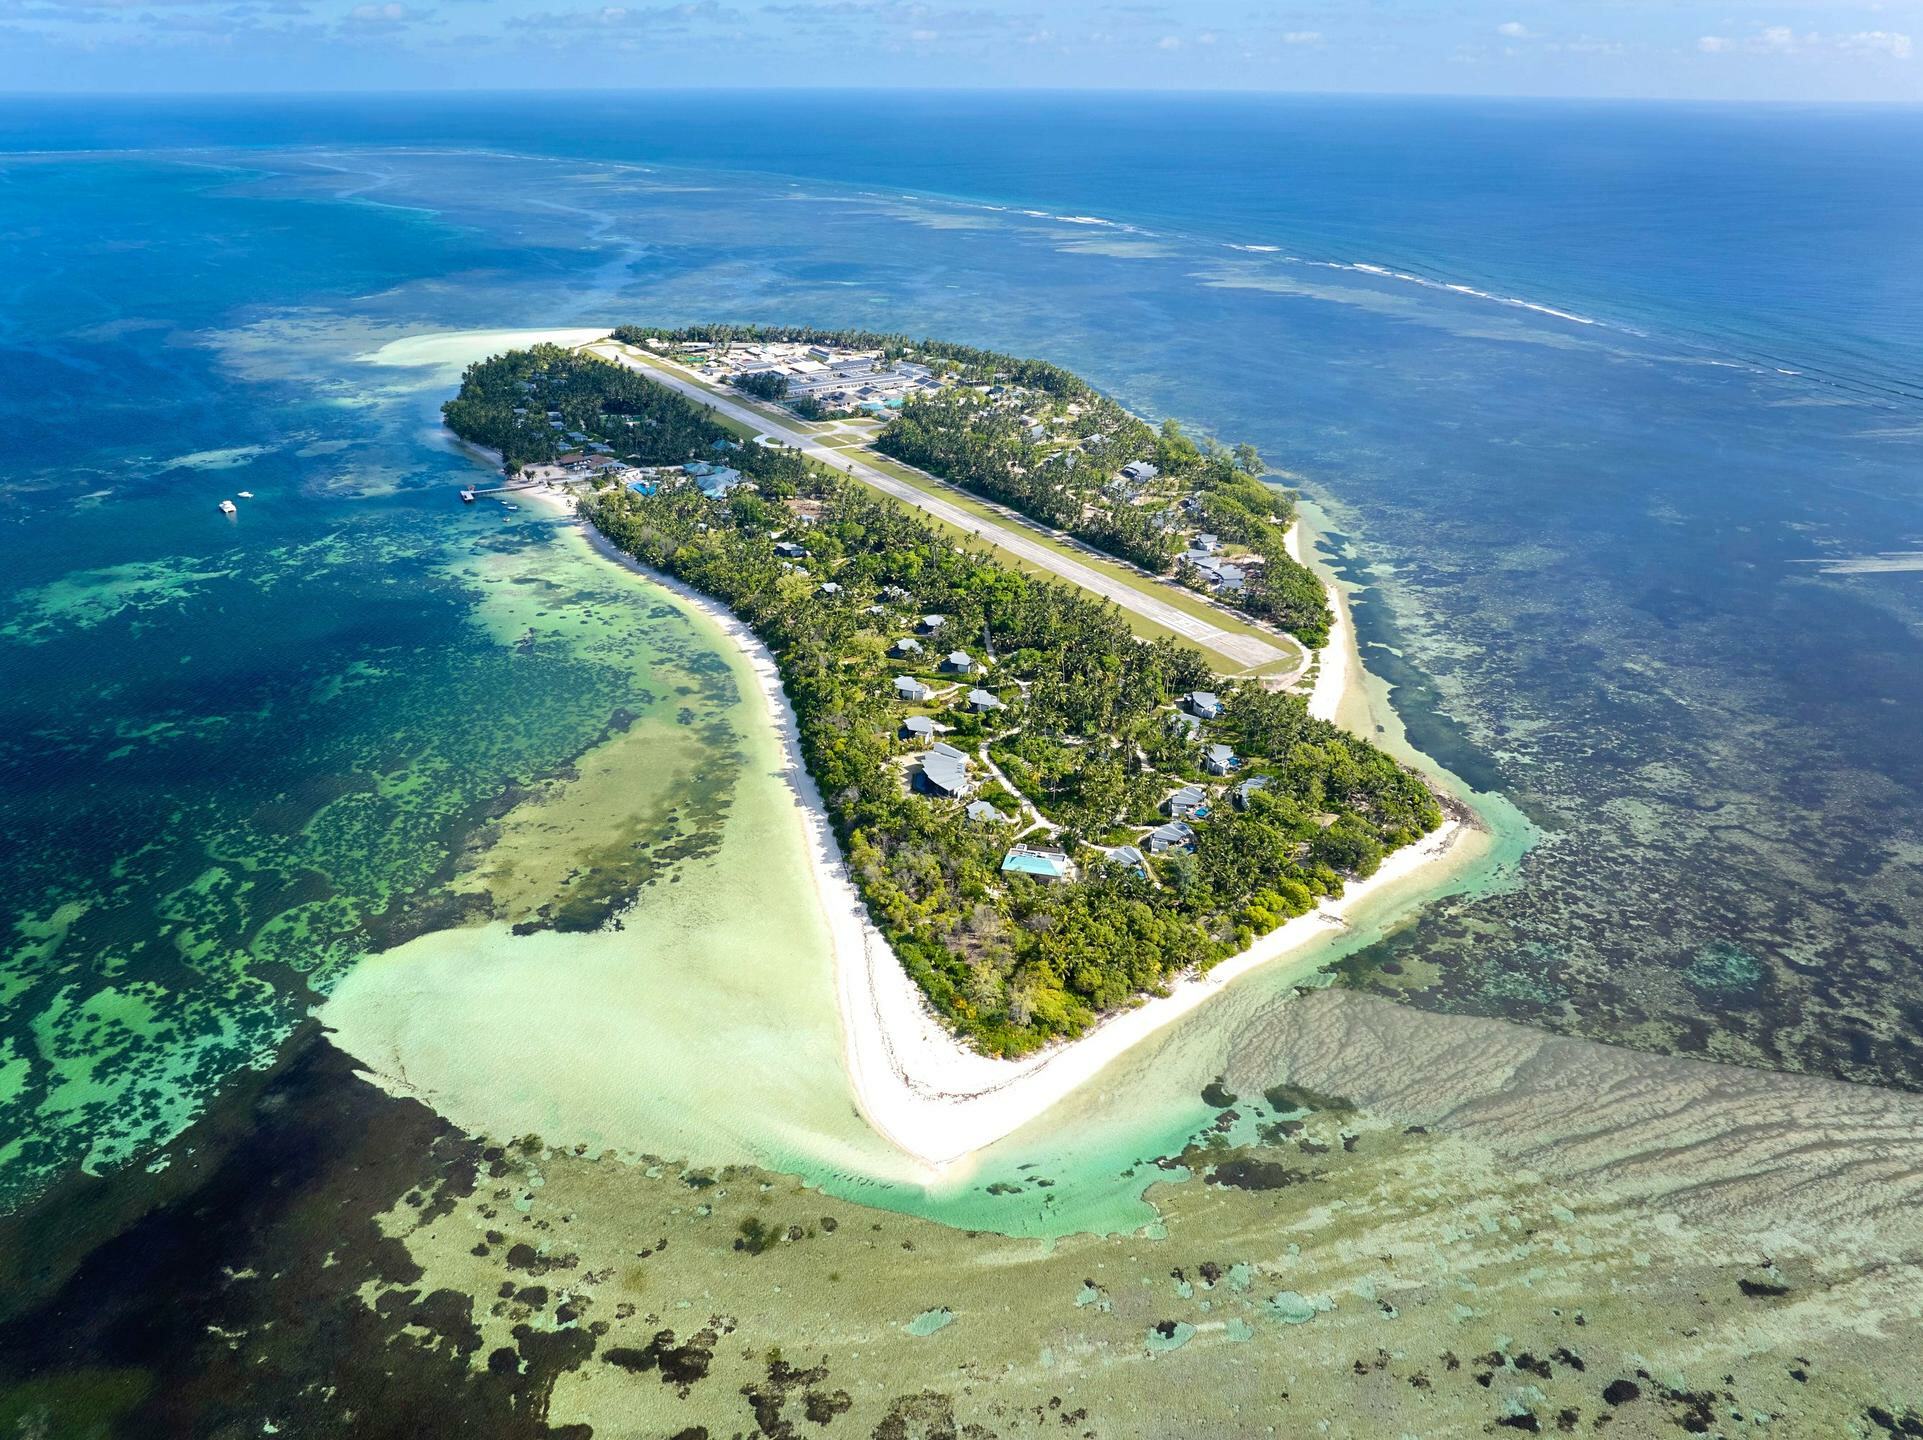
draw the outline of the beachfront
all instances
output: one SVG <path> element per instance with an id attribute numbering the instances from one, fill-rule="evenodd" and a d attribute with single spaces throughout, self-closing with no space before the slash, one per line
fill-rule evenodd
<path id="1" fill-rule="evenodd" d="M 1305 975 L 1322 962 L 1327 942 L 1344 934 L 1362 908 L 1434 885 L 1476 853 L 1477 827 L 1458 818 L 1386 858 L 1370 878 L 1350 882 L 1341 896 L 1285 923 L 1203 975 L 1180 978 L 1167 993 L 1106 1016 L 1078 1039 L 1058 1042 L 1019 1060 L 994 1059 L 967 1047 L 943 1025 L 871 920 L 847 871 L 820 795 L 802 760 L 799 733 L 773 656 L 748 627 L 713 599 L 632 560 L 588 528 L 595 550 L 701 611 L 746 657 L 771 724 L 780 739 L 785 779 L 796 797 L 795 815 L 830 936 L 835 990 L 848 1084 L 865 1120 L 897 1149 L 938 1174 L 962 1166 L 970 1155 L 1021 1129 L 1098 1075 L 1108 1064 L 1256 970 L 1291 961 Z M 1359 693 L 1362 670 L 1344 600 L 1330 585 L 1338 625 L 1322 655 L 1310 708 L 1323 718 L 1332 718 L 1345 701 L 1367 702 Z M 534 489 L 524 495 L 556 513 L 572 516 L 574 500 L 562 490 Z M 1291 546 L 1302 544 L 1298 525 Z"/>
<path id="2" fill-rule="evenodd" d="M 1382 923 L 1432 894 L 1483 851 L 1483 831 L 1459 818 L 1385 858 L 1378 870 L 1215 965 L 1208 974 L 1174 980 L 1167 992 L 1109 1014 L 1077 1039 L 1052 1044 L 1019 1060 L 992 1059 L 963 1043 L 942 1022 L 872 922 L 847 870 L 818 789 L 802 762 L 797 724 L 772 655 L 750 629 L 718 601 L 638 564 L 585 524 L 581 532 L 595 553 L 675 595 L 738 650 L 778 747 L 780 781 L 793 803 L 777 823 L 792 825 L 821 916 L 845 1088 L 869 1128 L 932 1182 L 967 1173 L 969 1157 L 1029 1125 L 1131 1052 L 1246 977 L 1309 976 L 1352 928 Z M 1394 717 L 1368 695 L 1345 598 L 1323 575 L 1335 624 L 1317 660 L 1308 702 L 1311 714 L 1369 735 Z M 499 333 L 397 341 L 369 358 L 375 363 L 456 367 L 464 361 L 534 337 Z M 565 489 L 536 484 L 517 493 L 516 501 L 572 518 L 574 499 Z M 396 1064 L 420 1043 L 381 1035 L 357 1015 L 361 1054 L 391 1053 Z M 1299 522 L 1286 537 L 1290 553 L 1300 563 L 1312 549 Z M 465 1101 L 498 1129 L 503 1119 L 482 1096 Z M 642 1134 L 625 1123 L 592 1126 L 603 1134 Z M 578 330 L 552 336 L 578 346 L 588 335 Z M 413 1075 L 428 1073 L 416 1049 Z M 440 1085 L 451 1086 L 454 1077 L 443 1068 Z M 394 1068 L 375 1060 L 390 1082 Z M 616 946 L 640 942 L 615 935 Z"/>

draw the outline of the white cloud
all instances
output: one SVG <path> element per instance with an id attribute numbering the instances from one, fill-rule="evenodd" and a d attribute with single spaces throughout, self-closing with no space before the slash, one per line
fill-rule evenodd
<path id="1" fill-rule="evenodd" d="M 1180 49 L 1183 43 L 1179 37 L 1172 35 L 1165 35 L 1157 43 L 1157 48 L 1166 51 Z"/>
<path id="2" fill-rule="evenodd" d="M 1323 38 L 1322 32 L 1311 30 L 1285 32 L 1282 37 L 1284 43 L 1288 45 L 1312 45 L 1319 44 Z"/>
<path id="3" fill-rule="evenodd" d="M 1913 53 L 1913 38 L 1906 33 L 1879 31 L 1866 31 L 1843 37 L 1838 42 L 1847 49 L 1880 51 L 1896 59 L 1909 59 Z"/>
<path id="4" fill-rule="evenodd" d="M 1627 53 L 1629 48 L 1625 43 L 1588 36 L 1581 36 L 1573 40 L 1562 42 L 1552 42 L 1548 47 L 1551 51 L 1568 54 L 1619 56 Z"/>
<path id="5" fill-rule="evenodd" d="M 1514 39 L 1528 38 L 1532 32 L 1521 22 L 1512 20 L 1501 24 L 1496 27 L 1497 33 L 1506 37 Z"/>
<path id="6" fill-rule="evenodd" d="M 1741 52 L 1780 56 L 1813 56 L 1847 54 L 1876 54 L 1899 60 L 1909 60 L 1915 52 L 1912 37 L 1905 33 L 1880 30 L 1828 35 L 1812 31 L 1799 34 L 1786 25 L 1762 27 L 1752 36 L 1743 40 L 1713 35 L 1700 36 L 1695 47 L 1706 55 Z"/>

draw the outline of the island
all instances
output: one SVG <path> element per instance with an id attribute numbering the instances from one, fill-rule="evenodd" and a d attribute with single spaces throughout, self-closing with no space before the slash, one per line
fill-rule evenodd
<path id="1" fill-rule="evenodd" d="M 521 485 L 572 486 L 580 514 L 618 550 L 720 602 L 768 647 L 793 714 L 803 757 L 866 911 L 931 1007 L 958 1036 L 987 1056 L 1023 1057 L 1249 947 L 1443 824 L 1442 805 L 1421 778 L 1374 745 L 1312 715 L 1287 676 L 1225 675 L 1178 638 L 1139 636 L 1113 602 L 1029 572 L 812 456 L 596 350 L 538 346 L 471 365 L 444 417 L 461 438 L 494 451 Z M 1240 555 L 1238 598 L 1315 644 L 1329 632 L 1326 600 L 1302 604 L 1284 542 L 1291 498 L 1260 481 L 1255 452 L 1192 442 L 1174 425 L 1151 428 L 1061 369 L 988 352 L 888 337 L 734 333 L 732 344 L 766 354 L 800 349 L 815 367 L 855 361 L 903 393 L 865 400 L 847 385 L 797 418 L 818 425 L 843 394 L 887 412 L 865 446 L 925 463 L 964 488 L 1021 500 L 1023 513 L 1073 521 L 1062 528 L 1166 564 L 1177 584 L 1207 584 L 1200 557 Z M 760 405 L 790 404 L 794 380 L 780 369 L 737 367 L 728 378 Z M 709 357 L 715 332 L 621 331 L 617 337 Z M 1082 437 L 1045 442 L 1066 420 Z"/>

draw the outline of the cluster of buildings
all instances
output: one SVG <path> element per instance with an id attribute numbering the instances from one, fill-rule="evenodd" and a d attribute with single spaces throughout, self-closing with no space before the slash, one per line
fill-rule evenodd
<path id="1" fill-rule="evenodd" d="M 726 451 L 739 447 L 736 442 L 716 441 L 716 459 L 690 461 L 679 465 L 659 466 L 604 465 L 615 481 L 642 495 L 652 495 L 683 484 L 693 484 L 711 499 L 723 499 L 735 489 L 752 483 L 741 471 L 726 463 Z M 596 473 L 592 465 L 584 474 Z"/>
<path id="2" fill-rule="evenodd" d="M 1149 831 L 1143 839 L 1152 855 L 1193 851 L 1196 837 L 1195 824 L 1208 820 L 1213 808 L 1213 796 L 1202 785 L 1190 783 L 1180 786 L 1163 801 L 1162 808 L 1169 818 L 1167 822 Z M 1181 697 L 1178 720 L 1201 744 L 1201 767 L 1210 775 L 1227 777 L 1242 769 L 1244 763 L 1228 743 L 1205 740 L 1204 723 L 1219 719 L 1225 710 L 1221 698 L 1214 692 L 1197 690 Z M 1229 794 L 1237 808 L 1247 808 L 1249 794 L 1268 785 L 1267 777 L 1253 776 L 1232 787 Z"/>
<path id="3" fill-rule="evenodd" d="M 981 826 L 1013 826 L 1018 820 L 975 794 L 980 786 L 975 773 L 976 762 L 967 752 L 943 740 L 944 727 L 929 715 L 909 713 L 901 722 L 897 738 L 924 747 L 910 774 L 911 788 L 931 798 L 966 802 L 963 810 L 969 824 Z M 1064 849 L 1018 841 L 1006 851 L 1000 869 L 1004 875 L 1023 875 L 1046 882 L 1073 879 L 1077 867 Z M 897 675 L 890 684 L 894 698 L 911 705 L 926 705 L 937 697 L 934 687 L 913 675 Z M 980 674 L 986 667 L 963 650 L 953 650 L 942 659 L 938 668 L 945 674 L 966 677 Z M 976 685 L 968 690 L 963 704 L 976 715 L 1005 711 L 1006 703 L 991 691 Z M 904 635 L 890 645 L 890 655 L 904 660 L 924 653 L 923 641 Z M 938 636 L 946 627 L 946 617 L 932 614 L 922 616 L 914 628 L 924 637 Z"/>
<path id="4" fill-rule="evenodd" d="M 850 349 L 831 345 L 782 342 L 733 343 L 724 351 L 711 351 L 696 367 L 720 380 L 729 381 L 763 375 L 780 376 L 786 383 L 786 401 L 813 400 L 825 411 L 839 412 L 865 410 L 873 414 L 897 408 L 915 391 L 940 389 L 940 382 L 930 367 L 906 360 L 888 360 L 880 351 Z"/>
<path id="5" fill-rule="evenodd" d="M 1179 562 L 1188 564 L 1198 571 L 1208 589 L 1223 594 L 1238 595 L 1245 591 L 1249 577 L 1246 569 L 1223 558 L 1219 538 L 1213 533 L 1200 533 L 1192 537 L 1188 548 L 1179 558 Z"/>

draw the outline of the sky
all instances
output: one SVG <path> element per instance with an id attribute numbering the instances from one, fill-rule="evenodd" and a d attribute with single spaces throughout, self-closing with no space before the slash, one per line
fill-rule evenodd
<path id="1" fill-rule="evenodd" d="M 1923 101 L 1923 0 L 1213 0 L 623 0 L 600 4 L 574 0 L 0 0 L 0 91 L 223 92 L 368 90 L 780 86 L 1313 91 L 1817 101 Z"/>

